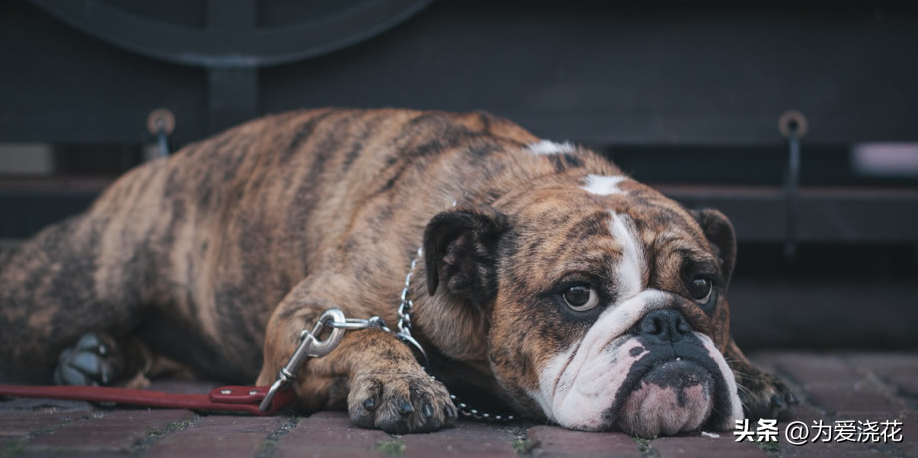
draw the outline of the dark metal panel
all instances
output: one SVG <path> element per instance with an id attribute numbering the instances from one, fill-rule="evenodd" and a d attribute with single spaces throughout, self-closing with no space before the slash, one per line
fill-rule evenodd
<path id="1" fill-rule="evenodd" d="M 918 242 L 918 190 L 829 190 L 802 189 L 797 197 L 797 241 L 840 242 Z M 786 235 L 785 224 L 786 211 L 784 194 L 780 188 L 699 187 L 682 187 L 661 185 L 656 187 L 663 193 L 690 208 L 714 208 L 720 210 L 730 218 L 734 225 L 739 239 L 744 241 L 775 242 L 783 241 Z"/>
<path id="2" fill-rule="evenodd" d="M 146 127 L 147 116 L 154 108 L 165 107 L 175 113 L 178 123 L 173 139 L 180 143 L 203 138 L 207 130 L 206 108 L 207 78 L 205 70 L 162 63 L 120 50 L 63 25 L 22 1 L 1 1 L 0 6 L 0 130 L 0 142 L 23 142 L 34 141 L 88 143 L 137 143 L 149 139 Z"/>
<path id="3" fill-rule="evenodd" d="M 436 3 L 416 17 L 370 41 L 322 57 L 261 70 L 258 91 L 260 113 L 312 106 L 401 106 L 455 110 L 485 109 L 506 116 L 543 137 L 603 144 L 780 145 L 776 119 L 787 108 L 801 109 L 810 119 L 806 144 L 843 144 L 871 140 L 918 140 L 918 60 L 911 58 L 918 46 L 918 3 L 908 2 L 531 2 L 444 0 Z M 203 71 L 155 62 L 114 48 L 68 28 L 20 0 L 0 3 L 0 141 L 132 142 L 144 137 L 143 123 L 150 110 L 161 105 L 175 112 L 178 123 L 174 140 L 181 143 L 205 137 L 208 132 L 207 74 Z"/>
<path id="4" fill-rule="evenodd" d="M 258 116 L 258 70 L 254 68 L 224 67 L 208 69 L 208 124 L 209 132 L 213 134 Z"/>
<path id="5" fill-rule="evenodd" d="M 505 116 L 544 137 L 602 144 L 782 144 L 776 125 L 779 114 L 788 109 L 797 108 L 810 118 L 807 142 L 844 144 L 865 140 L 918 140 L 918 60 L 909 58 L 918 47 L 918 7 L 915 3 L 779 2 L 519 2 L 465 1 L 438 3 L 408 23 L 374 40 L 329 56 L 264 70 L 261 80 L 264 109 L 272 112 L 300 106 L 404 106 L 452 110 L 486 109 Z"/>
<path id="6" fill-rule="evenodd" d="M 901 350 L 918 348 L 918 335 L 915 331 L 916 311 L 914 304 L 918 304 L 918 285 L 914 277 L 880 278 L 873 277 L 797 278 L 785 275 L 736 278 L 729 292 L 732 334 L 743 349 L 795 347 L 824 348 L 887 348 Z"/>

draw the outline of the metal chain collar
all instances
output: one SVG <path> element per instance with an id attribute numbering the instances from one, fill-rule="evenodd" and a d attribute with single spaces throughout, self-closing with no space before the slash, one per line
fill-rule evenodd
<path id="1" fill-rule="evenodd" d="M 400 297 L 400 304 L 398 308 L 399 321 L 398 326 L 399 332 L 396 336 L 403 340 L 405 335 L 409 338 L 413 346 L 417 347 L 424 355 L 424 368 L 433 379 L 439 381 L 430 371 L 429 362 L 426 355 L 420 345 L 410 336 L 411 324 L 411 315 L 413 312 L 413 303 L 410 297 L 410 281 L 416 267 L 417 262 L 423 254 L 423 247 L 419 247 L 416 256 L 411 262 L 408 274 L 406 276 L 404 288 Z M 460 401 L 454 394 L 450 394 L 450 398 L 462 415 L 478 420 L 502 422 L 508 422 L 516 420 L 516 416 L 511 414 L 506 415 L 485 413 L 471 407 L 465 403 Z"/>
<path id="2" fill-rule="evenodd" d="M 424 248 L 418 248 L 416 257 L 412 260 L 401 294 L 397 312 L 399 319 L 397 325 L 397 332 L 387 327 L 381 317 L 375 316 L 368 319 L 347 318 L 339 308 L 330 308 L 320 316 L 312 331 L 302 330 L 300 337 L 300 343 L 287 363 L 279 372 L 277 378 L 259 406 L 260 410 L 267 411 L 278 391 L 291 385 L 297 371 L 305 362 L 307 358 L 324 356 L 331 352 L 340 342 L 344 336 L 345 331 L 373 328 L 380 329 L 393 335 L 410 347 L 432 379 L 439 381 L 430 371 L 428 357 L 422 346 L 411 335 L 411 317 L 414 304 L 410 297 L 410 281 Z M 481 412 L 460 401 L 455 395 L 450 394 L 450 398 L 461 415 L 478 420 L 498 422 L 508 422 L 516 420 L 516 416 L 511 414 L 504 415 Z M 327 326 L 331 330 L 328 336 L 321 340 L 317 337 L 324 331 Z"/>

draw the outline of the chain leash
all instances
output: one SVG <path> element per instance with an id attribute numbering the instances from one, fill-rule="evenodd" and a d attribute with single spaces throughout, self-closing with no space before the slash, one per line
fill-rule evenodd
<path id="1" fill-rule="evenodd" d="M 289 387 L 296 378 L 295 374 L 308 358 L 322 357 L 328 354 L 340 343 L 346 331 L 374 328 L 379 329 L 391 334 L 409 346 L 432 379 L 439 381 L 430 371 L 429 359 L 422 346 L 411 334 L 412 323 L 411 318 L 414 304 L 410 297 L 410 282 L 418 261 L 423 253 L 423 248 L 418 248 L 416 256 L 411 262 L 399 300 L 397 331 L 388 328 L 382 318 L 375 316 L 368 319 L 347 318 L 339 308 L 330 308 L 321 315 L 311 331 L 304 329 L 300 335 L 300 343 L 284 367 L 279 371 L 276 379 L 265 396 L 259 407 L 261 411 L 268 411 L 278 391 Z M 494 422 L 511 422 L 518 418 L 513 414 L 493 414 L 479 411 L 462 402 L 454 395 L 450 393 L 450 398 L 461 415 L 478 420 Z M 326 328 L 330 329 L 328 336 L 323 339 L 318 338 Z"/>

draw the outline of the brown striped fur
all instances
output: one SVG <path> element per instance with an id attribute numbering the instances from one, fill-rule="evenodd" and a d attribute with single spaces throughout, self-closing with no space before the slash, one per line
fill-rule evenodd
<path id="1" fill-rule="evenodd" d="M 44 230 L 10 254 L 0 268 L 0 357 L 22 365 L 53 366 L 61 351 L 91 330 L 124 342 L 136 334 L 150 353 L 181 361 L 201 375 L 240 383 L 270 383 L 295 347 L 298 334 L 330 306 L 339 307 L 350 317 L 380 316 L 394 326 L 397 300 L 410 263 L 433 217 L 441 213 L 444 226 L 459 212 L 470 221 L 489 221 L 501 227 L 494 243 L 472 237 L 464 242 L 483 256 L 497 256 L 467 275 L 450 271 L 454 258 L 429 258 L 420 264 L 412 286 L 417 336 L 432 355 L 433 371 L 450 386 L 470 386 L 489 393 L 513 408 L 539 419 L 542 411 L 525 393 L 535 385 L 543 361 L 585 330 L 588 324 L 567 319 L 541 299 L 565 271 L 602 269 L 621 249 L 599 235 L 608 209 L 631 215 L 654 262 L 643 281 L 659 289 L 685 294 L 680 270 L 687 257 L 725 268 L 725 289 L 733 263 L 732 238 L 718 246 L 707 230 L 725 219 L 714 212 L 693 213 L 632 179 L 622 183 L 629 199 L 590 195 L 579 189 L 586 174 L 621 175 L 621 171 L 603 157 L 579 148 L 575 153 L 538 156 L 521 152 L 539 139 L 512 123 L 485 113 L 454 114 L 400 110 L 318 109 L 264 117 L 189 146 L 168 159 L 154 161 L 126 173 L 84 213 Z M 356 423 L 400 432 L 431 430 L 450 424 L 456 417 L 443 386 L 426 378 L 408 347 L 380 331 L 351 331 L 330 356 L 308 362 L 295 389 L 306 409 L 349 409 Z M 689 306 L 681 310 L 694 327 L 712 338 L 750 392 L 745 401 L 751 414 L 772 412 L 771 396 L 787 389 L 749 364 L 730 339 L 728 305 L 723 297 L 710 314 Z M 443 282 L 432 287 L 423 280 L 432 260 Z M 417 412 L 399 411 L 400 402 L 408 400 Z M 432 420 L 421 414 L 427 403 L 435 408 Z M 144 363 L 130 365 L 135 373 Z"/>

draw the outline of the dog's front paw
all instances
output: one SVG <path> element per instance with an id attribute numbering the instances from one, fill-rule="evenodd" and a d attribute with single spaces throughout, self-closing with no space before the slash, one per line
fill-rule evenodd
<path id="1" fill-rule="evenodd" d="M 119 367 L 113 342 L 109 339 L 95 333 L 90 332 L 82 336 L 75 345 L 64 350 L 59 357 L 54 373 L 54 382 L 59 385 L 82 385 L 103 386 L 111 384 L 116 378 Z"/>
<path id="2" fill-rule="evenodd" d="M 795 411 L 795 406 L 800 402 L 791 389 L 777 376 L 761 372 L 757 378 L 743 380 L 739 393 L 743 403 L 745 417 L 751 419 L 757 419 L 762 418 L 784 420 L 790 419 Z"/>
<path id="3" fill-rule="evenodd" d="M 352 380 L 348 397 L 348 408 L 351 420 L 356 424 L 363 427 L 380 429 L 395 434 L 429 432 L 453 425 L 457 418 L 457 412 L 444 385 L 419 369 L 407 371 L 397 369 L 362 371 Z"/>

